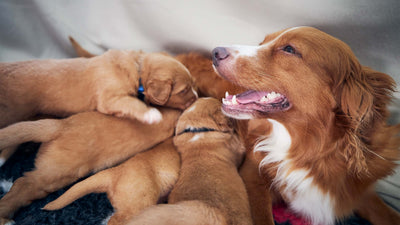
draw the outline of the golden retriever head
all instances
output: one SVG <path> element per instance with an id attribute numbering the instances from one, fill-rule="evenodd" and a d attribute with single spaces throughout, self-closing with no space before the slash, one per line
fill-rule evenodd
<path id="1" fill-rule="evenodd" d="M 213 65 L 219 75 L 232 82 L 247 89 L 248 91 L 234 96 L 227 94 L 223 101 L 223 110 L 225 114 L 237 119 L 268 118 L 275 119 L 284 124 L 293 138 L 292 147 L 302 142 L 303 148 L 311 155 L 328 148 L 332 151 L 323 154 L 331 154 L 340 144 L 341 152 L 349 168 L 357 172 L 366 170 L 365 154 L 371 155 L 371 145 L 375 138 L 374 134 L 383 126 L 388 115 L 386 107 L 389 102 L 394 86 L 394 81 L 390 76 L 362 66 L 347 44 L 319 30 L 309 27 L 298 27 L 281 31 L 268 35 L 259 46 L 242 46 L 218 47 L 213 50 Z M 394 134 L 388 134 L 391 138 Z"/>
<path id="2" fill-rule="evenodd" d="M 196 92 L 194 89 L 194 83 L 189 71 L 184 65 L 170 56 L 160 53 L 149 53 L 143 55 L 143 60 L 141 64 L 141 77 L 144 89 L 144 93 L 147 101 L 157 105 L 161 105 L 173 108 L 177 108 L 183 110 L 190 106 L 198 97 Z"/>

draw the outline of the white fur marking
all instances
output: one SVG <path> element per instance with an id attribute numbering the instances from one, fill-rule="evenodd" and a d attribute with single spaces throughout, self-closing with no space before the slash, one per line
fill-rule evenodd
<path id="1" fill-rule="evenodd" d="M 299 27 L 293 27 L 283 32 L 274 39 L 267 43 L 263 45 L 258 46 L 254 46 L 236 45 L 229 46 L 228 45 L 229 49 L 234 50 L 230 53 L 236 58 L 239 56 L 255 57 L 256 56 L 259 49 L 262 49 L 267 47 L 273 44 L 274 43 L 285 34 L 296 29 L 301 28 Z"/>
<path id="2" fill-rule="evenodd" d="M 291 138 L 289 133 L 285 127 L 280 123 L 271 119 L 267 120 L 273 125 L 272 132 L 268 138 L 265 138 L 257 143 L 254 149 L 256 151 L 261 151 L 269 154 L 264 158 L 260 164 L 261 167 L 265 164 L 282 161 L 287 158 L 287 153 L 291 145 Z"/>
<path id="3" fill-rule="evenodd" d="M 290 208 L 304 216 L 310 219 L 311 223 L 316 225 L 325 224 L 334 224 L 335 220 L 334 211 L 333 207 L 334 203 L 328 193 L 323 193 L 314 183 L 314 178 L 310 176 L 310 171 L 303 169 L 296 169 L 292 167 L 292 163 L 290 158 L 288 158 L 288 154 L 291 144 L 291 137 L 285 126 L 275 120 L 269 119 L 269 121 L 273 126 L 271 134 L 267 137 L 263 137 L 263 139 L 256 144 L 254 151 L 259 151 L 268 153 L 261 162 L 259 167 L 272 163 L 279 163 L 276 176 L 273 181 L 272 185 L 283 188 L 282 194 L 287 198 Z"/>
<path id="4" fill-rule="evenodd" d="M 233 53 L 237 53 L 236 56 L 242 56 L 255 57 L 257 54 L 257 52 L 260 47 L 258 46 L 254 46 L 238 45 L 234 45 L 229 48 L 235 52 Z"/>
<path id="5" fill-rule="evenodd" d="M 197 106 L 193 105 L 189 107 L 186 111 L 186 112 L 190 112 L 194 110 L 196 107 Z"/>
<path id="6" fill-rule="evenodd" d="M 194 89 L 193 87 L 192 90 L 192 91 L 196 97 L 197 98 L 198 98 L 198 94 Z"/>
<path id="7" fill-rule="evenodd" d="M 0 167 L 3 166 L 6 161 L 4 158 L 0 158 Z"/>
<path id="8" fill-rule="evenodd" d="M 4 180 L 0 181 L 0 187 L 3 191 L 4 192 L 6 193 L 7 191 L 8 193 L 11 188 L 13 184 L 14 183 L 10 181 L 12 180 Z"/>
<path id="9" fill-rule="evenodd" d="M 152 108 L 146 112 L 143 117 L 145 122 L 149 124 L 157 123 L 161 121 L 162 117 L 162 115 L 159 110 L 156 109 L 156 108 Z"/>
<path id="10" fill-rule="evenodd" d="M 114 214 L 114 212 L 112 213 L 101 222 L 101 225 L 107 225 L 110 219 Z"/>
<path id="11" fill-rule="evenodd" d="M 335 219 L 333 206 L 333 202 L 331 198 L 328 193 L 323 193 L 317 186 L 313 185 L 313 178 L 308 176 L 309 172 L 304 170 L 296 170 L 291 172 L 286 179 L 286 183 L 292 187 L 287 187 L 288 191 L 295 191 L 295 196 L 292 197 L 290 201 L 290 207 L 295 211 L 310 218 L 311 222 L 316 225 L 324 224 L 331 225 L 335 224 Z"/>
<path id="12" fill-rule="evenodd" d="M 204 136 L 204 134 L 202 133 L 198 134 L 197 134 L 192 137 L 189 141 L 190 142 L 194 142 L 198 140 Z"/>
<path id="13" fill-rule="evenodd" d="M 4 224 L 7 225 L 15 225 L 15 221 L 11 220 L 6 223 Z"/>

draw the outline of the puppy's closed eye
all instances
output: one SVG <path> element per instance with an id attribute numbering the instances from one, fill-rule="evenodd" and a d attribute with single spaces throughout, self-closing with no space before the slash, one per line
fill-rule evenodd
<path id="1" fill-rule="evenodd" d="M 183 90 L 179 91 L 178 95 L 179 94 L 182 94 L 180 95 L 185 94 L 189 91 L 189 86 L 185 87 Z"/>

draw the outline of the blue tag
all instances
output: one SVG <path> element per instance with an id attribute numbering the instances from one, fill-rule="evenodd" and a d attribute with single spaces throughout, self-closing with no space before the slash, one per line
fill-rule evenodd
<path id="1" fill-rule="evenodd" d="M 143 101 L 144 101 L 144 96 L 145 98 L 144 93 L 144 89 L 143 85 L 141 81 L 141 77 L 139 80 L 138 96 L 139 99 Z"/>
<path id="2" fill-rule="evenodd" d="M 139 94 L 144 92 L 144 90 L 143 85 L 140 85 L 138 89 L 138 92 Z"/>

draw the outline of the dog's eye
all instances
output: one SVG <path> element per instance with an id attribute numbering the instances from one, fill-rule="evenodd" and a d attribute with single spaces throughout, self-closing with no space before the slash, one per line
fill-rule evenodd
<path id="1" fill-rule="evenodd" d="M 284 47 L 283 50 L 284 51 L 292 54 L 296 54 L 296 52 L 295 48 L 290 45 L 288 45 Z"/>
<path id="2" fill-rule="evenodd" d="M 179 94 L 185 94 L 189 89 L 187 86 L 186 88 L 179 92 Z"/>

